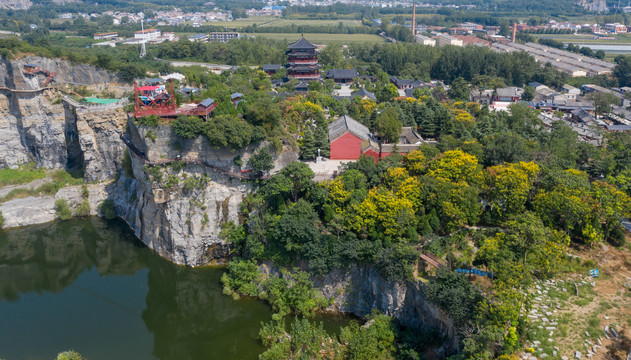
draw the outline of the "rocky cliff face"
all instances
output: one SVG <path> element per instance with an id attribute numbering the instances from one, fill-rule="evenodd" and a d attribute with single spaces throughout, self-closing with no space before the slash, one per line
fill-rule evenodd
<path id="1" fill-rule="evenodd" d="M 206 166 L 193 164 L 178 166 L 156 166 L 149 170 L 142 157 L 131 151 L 134 180 L 122 176 L 116 185 L 117 189 L 112 192 L 118 214 L 125 219 L 143 242 L 162 256 L 178 264 L 195 266 L 226 262 L 231 248 L 220 237 L 221 225 L 228 221 L 238 222 L 239 206 L 244 196 L 251 191 L 251 184 Z M 182 139 L 174 134 L 171 126 L 139 127 L 129 121 L 129 137 L 149 161 L 158 162 L 179 157 L 188 161 L 198 160 L 235 173 L 240 173 L 240 169 L 233 160 L 238 156 L 246 161 L 257 148 L 266 144 L 251 146 L 238 152 L 225 149 L 213 149 L 203 137 L 189 140 Z M 282 167 L 286 163 L 297 158 L 297 153 L 285 152 L 276 160 L 276 167 Z"/>
<path id="2" fill-rule="evenodd" d="M 0 59 L 0 87 L 8 88 L 0 91 L 0 153 L 7 156 L 0 156 L 0 168 L 7 167 L 16 168 L 20 164 L 31 161 L 35 162 L 38 167 L 57 169 L 85 170 L 85 178 L 89 181 L 98 181 L 112 178 L 119 169 L 124 149 L 124 145 L 118 136 L 125 130 L 126 115 L 121 108 L 102 109 L 97 111 L 87 110 L 78 110 L 62 101 L 62 93 L 56 90 L 33 91 L 13 91 L 8 89 L 39 89 L 39 79 L 26 76 L 22 73 L 23 63 L 34 63 L 57 72 L 55 86 L 72 86 L 78 81 L 93 88 L 119 89 L 119 93 L 125 87 L 116 82 L 117 78 L 104 71 L 85 65 L 72 67 L 67 61 L 30 57 L 21 60 L 12 62 Z"/>
<path id="3" fill-rule="evenodd" d="M 117 96 L 121 96 L 123 92 L 131 90 L 129 85 L 122 82 L 117 75 L 91 65 L 83 64 L 72 64 L 66 60 L 46 58 L 35 56 L 27 56 L 18 60 L 8 60 L 0 56 L 0 87 L 5 87 L 23 90 L 28 90 L 39 89 L 44 83 L 47 77 L 41 73 L 34 76 L 30 75 L 25 75 L 23 72 L 25 64 L 32 64 L 55 75 L 51 84 L 60 87 L 70 90 L 80 87 L 99 92 L 102 91 L 112 92 Z"/>
<path id="4" fill-rule="evenodd" d="M 324 277 L 314 279 L 314 284 L 327 299 L 334 299 L 327 310 L 338 312 L 351 313 L 362 317 L 370 314 L 374 308 L 386 314 L 397 318 L 403 325 L 417 329 L 422 328 L 438 330 L 446 340 L 438 354 L 443 356 L 457 351 L 457 335 L 453 323 L 444 312 L 426 299 L 422 283 L 418 281 L 401 282 L 388 280 L 379 275 L 373 267 L 362 266 L 343 270 L 335 270 Z"/>
<path id="5" fill-rule="evenodd" d="M 372 266 L 356 266 L 348 269 L 336 269 L 325 276 L 312 278 L 315 287 L 329 302 L 328 311 L 339 313 L 352 314 L 362 317 L 369 315 L 375 310 L 398 319 L 403 326 L 415 329 L 434 330 L 441 334 L 444 340 L 443 345 L 434 352 L 439 359 L 458 351 L 458 335 L 452 321 L 445 312 L 427 300 L 424 291 L 424 286 L 422 282 L 417 280 L 409 281 L 394 281 L 383 278 Z M 278 267 L 271 263 L 265 263 L 259 266 L 259 270 L 267 276 L 273 276 L 282 277 L 283 275 Z"/>

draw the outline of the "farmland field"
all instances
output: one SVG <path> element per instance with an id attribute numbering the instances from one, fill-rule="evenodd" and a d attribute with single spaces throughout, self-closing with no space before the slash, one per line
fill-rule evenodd
<path id="1" fill-rule="evenodd" d="M 280 19 L 279 17 L 267 16 L 255 16 L 231 21 L 216 21 L 204 23 L 204 25 L 215 26 L 224 26 L 230 28 L 239 28 L 253 25 L 254 24 L 260 25 L 261 24 Z"/>
<path id="2" fill-rule="evenodd" d="M 303 36 L 308 40 L 316 44 L 323 44 L 336 42 L 343 43 L 353 43 L 360 42 L 373 43 L 384 42 L 385 40 L 378 35 L 370 34 L 339 34 L 307 33 Z M 298 33 L 255 33 L 246 35 L 250 35 L 272 39 L 277 40 L 282 40 L 293 41 L 298 40 L 302 35 Z"/>
<path id="3" fill-rule="evenodd" d="M 362 21 L 358 20 L 343 19 L 337 20 L 315 20 L 293 19 L 281 19 L 270 23 L 264 26 L 279 26 L 277 27 L 294 25 L 301 26 L 299 25 L 312 26 L 335 25 L 341 23 L 345 26 L 360 26 Z"/>

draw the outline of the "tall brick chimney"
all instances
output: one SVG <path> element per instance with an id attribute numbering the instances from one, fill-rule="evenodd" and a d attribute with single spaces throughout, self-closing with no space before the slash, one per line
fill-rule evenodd
<path id="1" fill-rule="evenodd" d="M 513 24 L 512 38 L 512 42 L 515 43 L 516 41 L 516 23 Z"/>
<path id="2" fill-rule="evenodd" d="M 415 3 L 413 3 L 413 7 L 412 22 L 411 28 L 413 37 L 413 43 L 415 40 L 415 38 L 414 38 L 416 34 L 415 33 Z"/>

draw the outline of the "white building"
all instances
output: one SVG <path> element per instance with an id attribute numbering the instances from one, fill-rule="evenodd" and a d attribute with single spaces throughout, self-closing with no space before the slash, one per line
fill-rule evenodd
<path id="1" fill-rule="evenodd" d="M 212 32 L 209 34 L 208 41 L 211 42 L 227 42 L 231 40 L 232 39 L 239 38 L 239 33 L 233 32 Z"/>
<path id="2" fill-rule="evenodd" d="M 458 46 L 462 47 L 464 43 L 463 44 L 463 40 L 459 39 L 456 38 L 450 35 L 443 33 L 439 33 L 434 37 L 438 42 L 439 46 L 443 46 L 448 45 Z"/>
<path id="3" fill-rule="evenodd" d="M 415 35 L 415 42 L 424 45 L 431 46 L 435 46 L 436 44 L 436 40 L 422 35 Z"/>
<path id="4" fill-rule="evenodd" d="M 152 28 L 154 29 L 147 29 L 139 31 L 134 32 L 134 38 L 137 39 L 147 41 L 147 42 L 158 41 L 158 39 L 161 35 L 161 31 L 158 29 Z"/>
<path id="5" fill-rule="evenodd" d="M 117 32 L 107 32 L 109 33 L 104 33 L 94 34 L 93 36 L 94 40 L 99 40 L 114 39 L 118 36 Z"/>

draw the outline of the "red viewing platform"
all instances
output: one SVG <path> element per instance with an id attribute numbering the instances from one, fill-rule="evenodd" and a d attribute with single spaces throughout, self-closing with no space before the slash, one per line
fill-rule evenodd
<path id="1" fill-rule="evenodd" d="M 187 104 L 179 107 L 176 104 L 172 79 L 167 85 L 151 86 L 139 86 L 134 82 L 135 104 L 134 115 L 136 118 L 154 115 L 165 118 L 174 118 L 182 115 L 187 116 L 198 116 L 206 118 L 217 107 L 217 103 L 213 99 L 208 98 L 198 103 Z"/>

